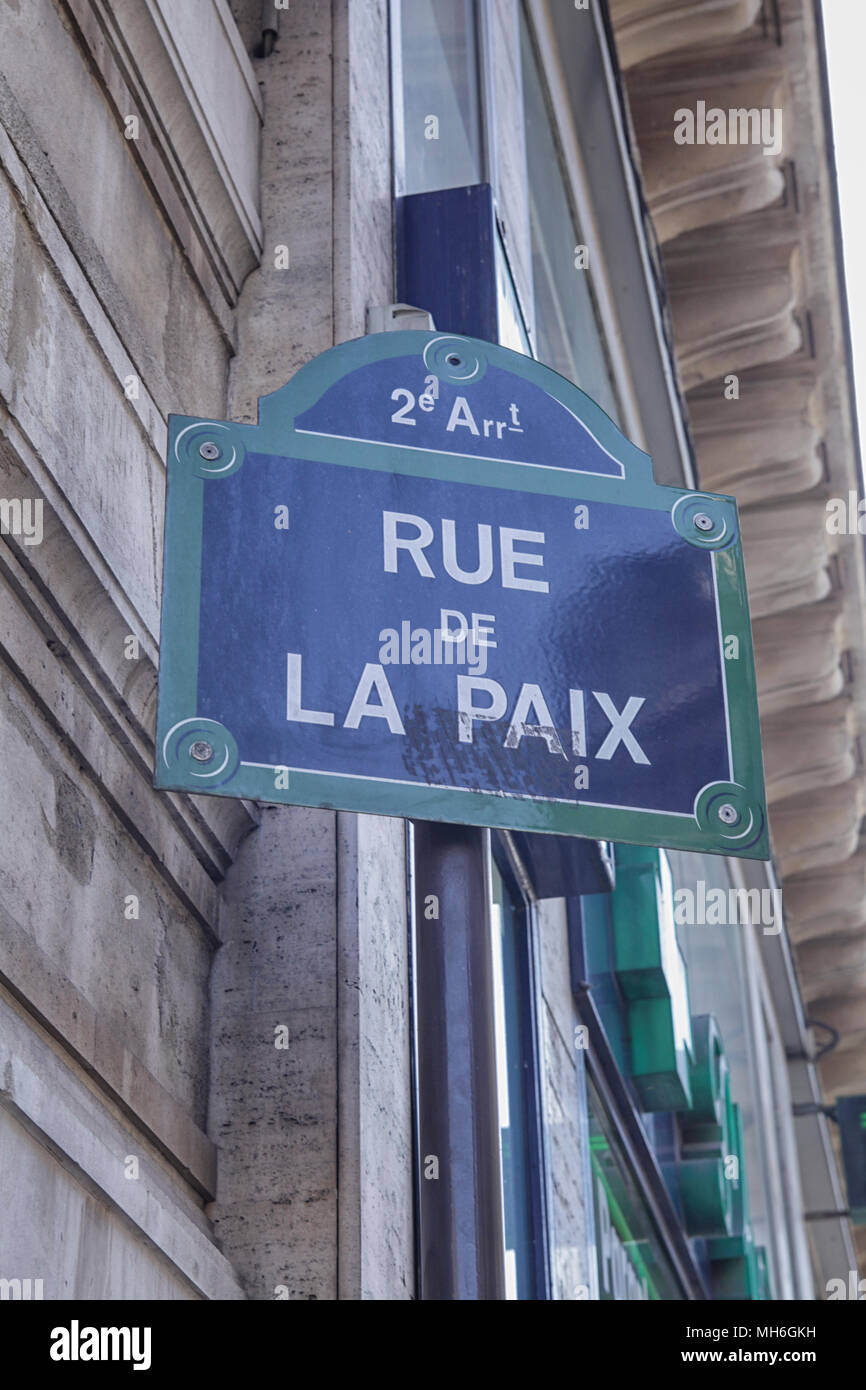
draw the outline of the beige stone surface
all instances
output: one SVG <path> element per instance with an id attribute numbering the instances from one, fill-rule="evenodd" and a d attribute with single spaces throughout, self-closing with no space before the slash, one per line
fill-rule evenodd
<path id="1" fill-rule="evenodd" d="M 208 29 L 210 52 L 239 74 L 222 179 L 219 135 L 195 216 L 177 171 L 194 156 L 184 140 L 202 127 L 191 87 L 159 88 L 158 72 L 175 71 L 173 55 L 158 43 L 131 64 L 106 39 L 107 10 L 96 0 L 62 6 L 38 0 L 0 10 L 0 491 L 44 503 L 44 538 L 38 547 L 4 535 L 0 555 L 3 601 L 0 607 L 0 747 L 7 772 L 3 804 L 16 806 L 0 846 L 1 996 L 0 1047 L 14 1054 L 0 1097 L 6 1183 L 22 1203 L 44 1196 L 43 1224 L 3 1226 L 3 1252 L 44 1261 L 46 1239 L 58 1241 L 56 1297 L 240 1297 L 243 1293 L 201 1209 L 216 1188 L 216 1151 L 208 1136 L 210 968 L 218 937 L 219 883 L 241 837 L 257 823 L 252 807 L 155 793 L 152 780 L 159 614 L 166 415 L 172 409 L 224 414 L 232 312 L 231 275 L 207 264 L 207 240 L 223 236 L 239 281 L 252 265 L 253 246 L 230 248 L 228 168 L 240 158 L 256 178 L 257 92 L 246 55 Z M 126 140 L 122 117 L 133 89 L 142 101 L 140 139 Z M 140 1177 L 124 1176 L 125 1154 L 141 1160 Z"/>

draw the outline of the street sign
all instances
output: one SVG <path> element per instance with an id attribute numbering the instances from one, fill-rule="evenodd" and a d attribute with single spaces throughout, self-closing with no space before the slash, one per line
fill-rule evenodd
<path id="1" fill-rule="evenodd" d="M 170 416 L 156 783 L 161 788 L 767 858 L 768 846 L 752 646 L 736 505 L 731 498 L 658 486 L 648 457 L 625 438 L 596 404 L 563 377 L 521 354 L 470 338 L 399 331 L 349 342 L 322 354 L 261 403 L 258 426 Z"/>

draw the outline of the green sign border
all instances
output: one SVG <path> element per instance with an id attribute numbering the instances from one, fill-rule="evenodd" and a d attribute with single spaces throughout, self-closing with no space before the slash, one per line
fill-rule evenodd
<path id="1" fill-rule="evenodd" d="M 770 858 L 753 652 L 745 575 L 735 500 L 725 496 L 661 486 L 653 480 L 651 458 L 627 440 L 600 407 L 564 377 L 522 354 L 471 338 L 412 331 L 373 335 L 342 344 L 313 359 L 284 386 L 259 401 L 259 424 L 250 425 L 173 415 L 169 416 L 161 650 L 155 780 L 156 788 L 517 830 L 563 834 L 760 859 Z M 539 799 L 519 795 L 436 787 L 244 763 L 230 731 L 196 713 L 204 489 L 243 467 L 246 451 L 566 498 L 673 512 L 673 523 L 690 542 L 712 552 L 730 738 L 732 781 L 702 789 L 693 815 Z M 295 420 L 341 379 L 371 362 L 415 355 L 436 375 L 472 389 L 466 363 L 480 363 L 479 380 L 488 363 L 535 384 L 573 413 L 623 469 L 623 478 L 340 438 L 339 457 L 335 457 L 334 438 L 297 430 Z M 208 764 L 196 763 L 189 751 L 195 740 L 206 740 L 215 751 Z M 687 520 L 697 510 L 710 516 L 714 529 L 702 535 Z M 208 462 L 199 452 L 202 443 L 215 443 L 219 456 Z M 734 637 L 739 658 L 726 661 L 723 649 Z M 737 820 L 723 825 L 718 807 L 733 808 Z M 459 356 L 460 376 L 447 365 L 447 357 Z"/>

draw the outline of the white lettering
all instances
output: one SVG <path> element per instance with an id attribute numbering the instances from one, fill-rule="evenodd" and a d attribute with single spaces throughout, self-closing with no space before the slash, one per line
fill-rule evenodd
<path id="1" fill-rule="evenodd" d="M 306 710 L 302 707 L 301 684 L 302 662 L 301 654 L 296 653 L 287 653 L 287 720 L 331 727 L 334 723 L 334 714 L 330 712 Z"/>
<path id="2" fill-rule="evenodd" d="M 367 663 L 361 676 L 343 725 L 344 728 L 358 728 L 363 717 L 371 717 L 385 719 L 392 734 L 405 735 L 405 730 L 401 720 L 383 666 L 373 663 Z M 369 697 L 374 689 L 380 700 L 380 704 L 369 704 Z"/>
<path id="3" fill-rule="evenodd" d="M 516 749 L 524 736 L 542 737 L 545 741 L 549 752 L 564 756 L 564 751 L 542 692 L 538 685 L 524 683 L 521 688 L 503 746 Z M 531 710 L 535 711 L 538 723 L 527 722 Z"/>
<path id="4" fill-rule="evenodd" d="M 446 429 L 448 431 L 453 432 L 457 426 L 467 427 L 474 436 L 479 436 L 479 431 L 466 398 L 458 396 L 455 400 Z"/>
<path id="5" fill-rule="evenodd" d="M 515 564 L 524 565 L 543 566 L 543 556 L 527 552 L 519 552 L 514 549 L 514 541 L 524 541 L 532 544 L 543 545 L 545 541 L 545 533 L 506 527 L 500 527 L 500 536 L 502 584 L 504 588 L 528 590 L 547 593 L 549 589 L 548 581 L 534 580 L 516 577 Z"/>
<path id="6" fill-rule="evenodd" d="M 435 578 L 433 571 L 422 552 L 433 541 L 433 529 L 427 521 L 420 517 L 385 511 L 383 515 L 384 569 L 386 573 L 397 573 L 397 550 L 404 549 L 410 553 L 418 571 L 424 577 Z M 398 537 L 396 527 L 400 524 L 411 525 L 417 529 L 417 537 Z"/>
<path id="7" fill-rule="evenodd" d="M 474 571 L 466 571 L 459 566 L 456 556 L 456 528 L 454 520 L 442 519 L 442 542 L 444 567 L 449 576 L 461 583 L 476 585 L 484 583 L 489 580 L 493 572 L 493 558 L 492 529 L 490 525 L 482 524 L 477 525 L 478 539 L 478 568 Z"/>
<path id="8" fill-rule="evenodd" d="M 458 716 L 459 742 L 466 743 L 473 743 L 473 722 L 477 720 L 496 721 L 506 713 L 507 700 L 505 691 L 498 682 L 487 678 L 458 675 Z M 490 695 L 491 703 L 486 707 L 475 707 L 472 694 L 477 691 Z"/>
<path id="9" fill-rule="evenodd" d="M 594 697 L 611 723 L 611 728 L 597 754 L 597 759 L 610 760 L 621 741 L 635 763 L 646 765 L 650 762 L 630 730 L 629 726 L 645 701 L 643 697 L 630 696 L 622 713 L 618 712 L 608 694 L 599 692 L 593 692 Z"/>

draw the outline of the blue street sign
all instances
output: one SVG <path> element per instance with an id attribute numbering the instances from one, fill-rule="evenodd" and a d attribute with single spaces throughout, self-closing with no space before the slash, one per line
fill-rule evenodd
<path id="1" fill-rule="evenodd" d="M 626 440 L 600 408 L 569 382 L 527 357 L 474 339 L 425 333 L 392 333 L 357 340 L 327 351 L 261 403 L 259 425 L 170 417 L 156 786 L 166 788 L 447 821 L 580 835 L 764 858 L 768 850 L 753 657 L 736 506 L 731 498 L 656 486 L 649 457 Z"/>

